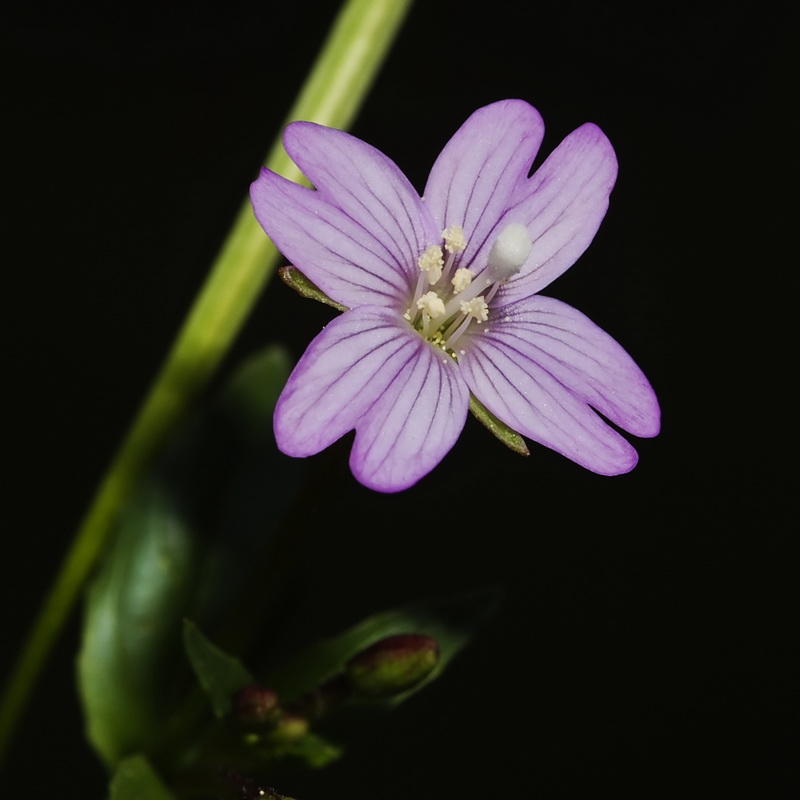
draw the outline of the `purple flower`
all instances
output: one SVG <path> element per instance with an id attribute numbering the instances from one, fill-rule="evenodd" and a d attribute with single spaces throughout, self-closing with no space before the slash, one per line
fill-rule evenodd
<path id="1" fill-rule="evenodd" d="M 352 429 L 356 431 L 350 462 L 355 477 L 366 486 L 388 493 L 408 488 L 434 468 L 454 444 L 465 423 L 471 393 L 504 424 L 599 474 L 612 475 L 630 471 L 638 461 L 635 449 L 592 409 L 632 434 L 648 437 L 659 433 L 659 407 L 647 379 L 622 347 L 581 313 L 560 301 L 537 294 L 577 260 L 594 236 L 605 213 L 618 168 L 609 139 L 593 124 L 583 125 L 567 137 L 531 177 L 527 176 L 544 134 L 539 112 L 521 100 L 505 100 L 477 110 L 449 141 L 433 166 L 422 199 L 392 161 L 373 147 L 343 132 L 302 121 L 289 126 L 284 135 L 285 149 L 317 189 L 306 189 L 264 169 L 250 191 L 257 219 L 285 256 L 329 297 L 348 308 L 312 341 L 289 379 L 276 407 L 274 425 L 278 447 L 287 455 L 303 457 L 318 453 Z"/>

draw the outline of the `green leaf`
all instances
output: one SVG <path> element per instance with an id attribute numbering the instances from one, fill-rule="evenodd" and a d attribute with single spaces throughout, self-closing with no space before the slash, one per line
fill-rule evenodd
<path id="1" fill-rule="evenodd" d="M 262 442 L 266 435 L 271 435 L 272 428 L 271 419 L 275 404 L 292 368 L 291 360 L 286 350 L 278 346 L 269 346 L 244 361 L 230 379 L 222 391 L 220 398 L 220 406 L 224 415 L 237 430 L 243 442 Z"/>
<path id="2" fill-rule="evenodd" d="M 495 437 L 512 450 L 521 455 L 526 456 L 530 454 L 522 436 L 493 415 L 474 395 L 470 395 L 470 410 L 477 420 L 483 424 Z"/>
<path id="3" fill-rule="evenodd" d="M 329 297 L 295 267 L 289 266 L 278 269 L 279 275 L 284 282 L 303 297 L 308 299 L 312 299 L 332 307 L 342 312 L 347 311 L 348 307 L 340 304 Z"/>
<path id="4" fill-rule="evenodd" d="M 392 705 L 400 703 L 438 677 L 457 654 L 471 639 L 478 628 L 496 607 L 499 601 L 499 591 L 492 589 L 444 600 L 418 604 L 375 615 L 336 637 L 318 644 L 271 676 L 268 684 L 288 701 L 296 700 L 344 670 L 346 663 L 357 654 L 376 642 L 389 636 L 413 633 L 433 637 L 439 645 L 439 661 L 431 673 L 418 684 L 386 701 Z"/>
<path id="5" fill-rule="evenodd" d="M 290 370 L 287 354 L 274 346 L 249 359 L 233 376 L 212 405 L 187 423 L 142 483 L 118 519 L 115 540 L 89 590 L 84 615 L 83 639 L 78 661 L 78 680 L 89 740 L 106 764 L 112 767 L 127 754 L 142 752 L 155 756 L 183 704 L 188 692 L 195 686 L 182 646 L 181 621 L 189 615 L 209 630 L 226 624 L 265 562 L 271 535 L 291 498 L 292 469 L 283 470 L 278 480 L 271 480 L 277 455 L 272 438 L 271 414 L 279 392 Z"/>
<path id="6" fill-rule="evenodd" d="M 225 653 L 205 637 L 193 622 L 186 620 L 183 627 L 185 648 L 190 662 L 201 685 L 209 697 L 215 716 L 220 719 L 226 717 L 231 709 L 231 701 L 239 690 L 255 682 L 251 675 L 238 659 Z"/>
<path id="7" fill-rule="evenodd" d="M 110 800 L 175 800 L 174 796 L 164 785 L 145 758 L 139 754 L 125 759 L 120 762 L 110 782 Z"/>
<path id="8" fill-rule="evenodd" d="M 191 534 L 162 488 L 151 482 L 138 493 L 137 503 L 128 509 L 121 523 L 116 542 L 102 570 L 90 588 L 85 611 L 83 640 L 78 659 L 79 688 L 86 717 L 88 737 L 107 765 L 114 766 L 123 755 L 147 749 L 158 737 L 173 701 L 171 695 L 175 688 L 174 673 L 169 667 L 180 651 L 176 648 L 175 623 L 188 599 L 195 553 Z"/>

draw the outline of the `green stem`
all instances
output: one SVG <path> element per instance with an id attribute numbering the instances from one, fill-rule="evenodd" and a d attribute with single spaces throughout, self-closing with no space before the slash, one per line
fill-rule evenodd
<path id="1" fill-rule="evenodd" d="M 277 251 L 257 224 L 247 201 L 240 211 L 203 287 L 137 416 L 105 476 L 42 607 L 5 688 L 0 705 L 0 759 L 2 763 L 11 734 L 81 590 L 104 549 L 118 513 L 152 459 L 216 369 L 249 314 L 277 259 Z M 296 119 L 312 120 L 338 128 L 348 127 L 358 110 L 410 6 L 412 0 L 346 0 L 286 122 Z M 300 173 L 285 153 L 278 138 L 267 155 L 266 166 L 293 180 L 300 180 Z"/>

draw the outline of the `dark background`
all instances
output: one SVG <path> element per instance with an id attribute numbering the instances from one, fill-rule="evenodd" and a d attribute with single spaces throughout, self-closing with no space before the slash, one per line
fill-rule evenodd
<path id="1" fill-rule="evenodd" d="M 516 96 L 538 107 L 548 127 L 542 154 L 585 120 L 599 123 L 616 148 L 621 170 L 607 219 L 584 258 L 545 292 L 580 308 L 625 345 L 652 381 L 663 407 L 663 434 L 637 444 L 641 462 L 632 474 L 612 479 L 595 476 L 541 447 L 524 460 L 505 450 L 473 421 L 439 469 L 405 494 L 384 498 L 358 486 L 347 471 L 347 440 L 317 460 L 336 480 L 298 570 L 292 626 L 309 638 L 336 632 L 378 609 L 486 585 L 504 585 L 507 597 L 499 614 L 449 672 L 329 770 L 278 789 L 304 800 L 316 798 L 591 797 L 603 792 L 642 797 L 794 796 L 800 789 L 796 678 L 790 643 L 796 636 L 794 520 L 784 490 L 793 461 L 789 427 L 792 378 L 784 319 L 776 310 L 798 272 L 784 240 L 797 226 L 791 69 L 797 29 L 773 4 L 638 11 L 612 4 L 494 3 L 474 15 L 458 4 L 418 1 L 352 131 L 393 157 L 420 189 L 441 146 L 475 107 Z M 137 5 L 98 10 L 44 4 L 10 15 L 3 42 L 3 185 L 9 196 L 4 260 L 6 525 L 0 544 L 0 605 L 4 615 L 3 674 L 117 444 L 131 419 L 334 15 L 335 3 L 231 3 L 208 9 L 174 4 L 147 16 Z M 102 797 L 106 778 L 83 738 L 72 673 L 78 622 L 64 635 L 11 755 L 2 796 Z M 330 314 L 271 284 L 222 371 L 269 341 L 284 341 L 296 357 Z"/>

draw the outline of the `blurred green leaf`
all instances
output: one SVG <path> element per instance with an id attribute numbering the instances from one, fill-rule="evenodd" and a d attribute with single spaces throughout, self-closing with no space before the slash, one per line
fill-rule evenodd
<path id="1" fill-rule="evenodd" d="M 220 404 L 226 416 L 238 430 L 244 442 L 261 441 L 272 432 L 271 419 L 275 404 L 292 368 L 292 364 L 288 354 L 284 348 L 277 346 L 270 346 L 257 353 L 242 363 L 222 390 L 220 397 Z"/>
<path id="2" fill-rule="evenodd" d="M 294 743 L 285 746 L 275 755 L 282 756 L 288 756 L 299 759 L 312 768 L 321 768 L 340 758 L 343 754 L 343 749 L 314 733 L 308 733 L 305 737 Z"/>
<path id="3" fill-rule="evenodd" d="M 137 755 L 125 759 L 120 762 L 110 783 L 110 800 L 175 800 L 174 796 L 164 785 L 143 756 Z"/>
<path id="4" fill-rule="evenodd" d="M 114 542 L 86 597 L 82 646 L 78 658 L 78 680 L 89 740 L 109 767 L 128 754 L 140 752 L 153 756 L 188 693 L 195 685 L 182 648 L 181 624 L 184 617 L 193 617 L 209 631 L 240 617 L 234 613 L 269 553 L 271 535 L 292 495 L 292 469 L 282 470 L 278 481 L 272 479 L 277 452 L 273 444 L 271 418 L 274 404 L 291 367 L 285 352 L 272 346 L 248 360 L 233 376 L 207 410 L 197 413 L 173 439 L 120 516 Z"/>
<path id="5" fill-rule="evenodd" d="M 231 709 L 231 701 L 239 690 L 255 682 L 252 676 L 239 660 L 225 653 L 207 639 L 193 622 L 186 620 L 183 627 L 184 644 L 188 658 L 202 687 L 209 696 L 215 716 L 220 719 L 226 717 Z"/>
<path id="6" fill-rule="evenodd" d="M 406 691 L 395 695 L 386 701 L 393 705 L 401 702 L 438 677 L 456 655 L 471 639 L 478 628 L 495 609 L 499 601 L 499 591 L 492 589 L 453 598 L 417 604 L 372 616 L 340 635 L 317 644 L 272 675 L 267 683 L 288 701 L 296 700 L 344 670 L 347 662 L 357 654 L 376 642 L 389 636 L 414 633 L 432 637 L 439 645 L 439 661 L 435 668 L 422 681 Z"/>
<path id="7" fill-rule="evenodd" d="M 107 764 L 114 765 L 123 755 L 145 749 L 157 738 L 164 723 L 164 712 L 171 708 L 170 693 L 175 687 L 170 663 L 175 657 L 175 622 L 188 600 L 195 557 L 192 536 L 168 498 L 158 485 L 150 484 L 139 492 L 137 504 L 129 509 L 122 522 L 113 550 L 89 592 L 84 621 L 84 637 L 78 660 L 78 678 L 90 741 Z"/>

